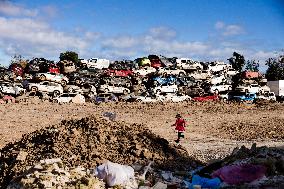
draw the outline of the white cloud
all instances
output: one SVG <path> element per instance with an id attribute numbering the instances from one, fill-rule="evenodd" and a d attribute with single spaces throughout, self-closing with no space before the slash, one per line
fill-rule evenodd
<path id="1" fill-rule="evenodd" d="M 244 31 L 242 27 L 238 25 L 228 25 L 228 27 L 227 25 L 224 31 L 223 34 L 225 36 L 239 35 L 244 33 Z"/>
<path id="2" fill-rule="evenodd" d="M 33 17 L 37 16 L 38 12 L 38 10 L 34 9 L 27 9 L 22 6 L 14 4 L 8 1 L 0 1 L 0 14 L 3 14 L 9 16 L 24 16 Z"/>
<path id="3" fill-rule="evenodd" d="M 229 36 L 240 35 L 245 33 L 244 28 L 239 25 L 234 24 L 230 25 L 226 25 L 224 22 L 220 21 L 219 21 L 215 23 L 215 29 L 219 30 L 220 31 L 221 31 L 223 36 Z"/>
<path id="4" fill-rule="evenodd" d="M 0 41 L 1 43 L 0 48 L 4 51 L 9 55 L 17 54 L 21 54 L 31 56 L 52 56 L 57 55 L 61 52 L 66 50 L 70 50 L 81 51 L 88 48 L 92 43 L 95 37 L 94 33 L 89 32 L 82 36 L 74 36 L 62 31 L 57 31 L 52 28 L 47 23 L 29 18 L 8 18 L 0 17 Z"/>
<path id="5" fill-rule="evenodd" d="M 163 39 L 172 39 L 176 37 L 176 31 L 172 29 L 165 27 L 161 27 L 163 26 L 159 27 L 151 28 L 149 31 L 150 35 L 154 37 L 154 38 Z"/>

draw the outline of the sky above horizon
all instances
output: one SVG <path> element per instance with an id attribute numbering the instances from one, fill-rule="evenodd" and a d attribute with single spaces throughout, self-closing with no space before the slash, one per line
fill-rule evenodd
<path id="1" fill-rule="evenodd" d="M 80 58 L 89 58 L 94 57 L 105 58 L 113 60 L 132 59 L 153 54 L 159 54 L 171 57 L 186 57 L 201 61 L 226 60 L 236 51 L 244 55 L 246 59 L 261 60 L 261 67 L 264 68 L 264 62 L 267 58 L 275 56 L 284 48 L 284 1 L 280 0 L 184 0 L 175 1 L 169 0 L 79 0 L 75 1 L 67 0 L 43 0 L 39 1 L 31 0 L 0 0 L 0 64 L 7 65 L 14 54 L 20 54 L 28 59 L 35 57 L 42 57 L 57 61 L 60 53 L 69 50 L 77 52 Z"/>

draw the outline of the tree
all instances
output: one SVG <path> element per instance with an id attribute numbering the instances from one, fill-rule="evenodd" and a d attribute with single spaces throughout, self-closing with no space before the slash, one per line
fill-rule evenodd
<path id="1" fill-rule="evenodd" d="M 284 52 L 282 56 L 281 54 L 278 58 L 269 58 L 266 62 L 266 66 L 267 64 L 268 68 L 266 72 L 266 78 L 271 81 L 279 80 L 283 80 L 284 78 Z"/>
<path id="2" fill-rule="evenodd" d="M 67 51 L 63 53 L 60 53 L 60 61 L 67 60 L 67 61 L 71 61 L 76 64 L 78 63 L 78 54 L 75 52 L 71 51 Z"/>
<path id="3" fill-rule="evenodd" d="M 246 66 L 245 70 L 254 72 L 258 72 L 259 70 L 259 62 L 257 62 L 254 60 L 249 60 L 246 62 Z"/>
<path id="4" fill-rule="evenodd" d="M 10 62 L 10 65 L 16 64 L 19 65 L 23 68 L 25 68 L 27 66 L 28 60 L 25 60 L 22 55 L 18 55 L 16 53 L 13 57 L 12 55 L 12 58 Z"/>
<path id="5" fill-rule="evenodd" d="M 228 59 L 230 64 L 231 64 L 234 69 L 238 71 L 238 74 L 234 75 L 232 78 L 232 88 L 234 89 L 240 84 L 242 80 L 241 73 L 245 64 L 245 60 L 244 56 L 235 52 L 234 52 L 232 57 Z"/>
<path id="6" fill-rule="evenodd" d="M 240 72 L 242 71 L 244 64 L 245 66 L 245 61 L 244 56 L 235 52 L 234 52 L 232 57 L 228 59 L 230 64 L 231 64 L 234 69 Z"/>

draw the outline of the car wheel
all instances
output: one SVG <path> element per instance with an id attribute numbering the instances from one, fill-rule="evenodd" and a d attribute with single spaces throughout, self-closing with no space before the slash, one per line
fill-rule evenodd
<path id="1" fill-rule="evenodd" d="M 96 95 L 93 94 L 95 93 L 91 91 L 91 93 L 90 91 L 88 95 L 91 99 L 92 98 Z"/>
<path id="2" fill-rule="evenodd" d="M 56 97 L 60 95 L 60 92 L 57 90 L 56 89 L 53 93 L 53 96 Z"/>
<path id="3" fill-rule="evenodd" d="M 197 65 L 196 70 L 200 70 L 202 69 L 198 66 Z"/>
<path id="4" fill-rule="evenodd" d="M 46 76 L 45 75 L 41 75 L 40 78 L 40 80 L 45 81 L 46 80 Z"/>
<path id="5" fill-rule="evenodd" d="M 221 99 L 224 101 L 222 102 L 227 102 L 229 100 L 226 98 Z"/>
<path id="6" fill-rule="evenodd" d="M 58 103 L 58 101 L 59 100 L 55 99 L 54 98 L 53 103 Z"/>
<path id="7" fill-rule="evenodd" d="M 142 102 L 142 100 L 140 99 L 135 100 L 138 102 Z"/>
<path id="8" fill-rule="evenodd" d="M 67 83 L 64 79 L 63 81 L 62 79 L 61 84 L 63 87 L 67 85 Z"/>
<path id="9" fill-rule="evenodd" d="M 179 77 L 184 77 L 185 75 L 185 73 L 184 72 L 180 72 L 179 75 Z"/>
<path id="10" fill-rule="evenodd" d="M 162 90 L 158 89 L 157 88 L 156 93 L 161 93 L 161 91 Z"/>
<path id="11" fill-rule="evenodd" d="M 78 86 L 79 85 L 81 84 L 81 80 L 80 79 L 76 79 L 75 82 Z"/>
<path id="12" fill-rule="evenodd" d="M 219 94 L 219 93 L 218 89 L 215 89 L 214 92 L 215 94 Z"/>
<path id="13" fill-rule="evenodd" d="M 105 88 L 107 89 L 104 89 L 104 92 L 107 93 L 109 92 L 109 89 Z"/>
<path id="14" fill-rule="evenodd" d="M 33 92 L 37 92 L 38 90 L 38 88 L 36 87 L 32 87 L 31 90 Z"/>
<path id="15" fill-rule="evenodd" d="M 127 90 L 123 90 L 123 94 L 125 95 L 129 93 L 128 92 Z"/>

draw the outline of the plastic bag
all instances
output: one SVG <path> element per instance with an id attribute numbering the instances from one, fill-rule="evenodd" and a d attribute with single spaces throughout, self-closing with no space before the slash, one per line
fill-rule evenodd
<path id="1" fill-rule="evenodd" d="M 265 175 L 266 169 L 266 167 L 261 165 L 243 164 L 241 165 L 236 165 L 226 166 L 221 168 L 214 172 L 213 171 L 212 177 L 218 177 L 222 179 L 225 183 L 230 184 L 236 185 L 245 183 L 249 183 L 253 181 L 261 178 Z"/>
<path id="2" fill-rule="evenodd" d="M 119 185 L 123 185 L 130 181 L 130 179 L 134 178 L 134 170 L 132 167 L 115 163 L 109 161 L 97 167 L 95 173 L 95 177 L 96 175 L 99 179 L 103 179 L 107 184 L 109 186 Z"/>
<path id="3" fill-rule="evenodd" d="M 186 181 L 184 181 L 184 182 L 188 188 L 193 189 L 193 186 L 196 185 L 200 185 L 202 189 L 203 188 L 218 189 L 220 187 L 221 181 L 219 178 L 213 178 L 213 179 L 201 177 L 199 175 L 195 175 L 192 177 L 192 181 L 191 183 Z"/>

